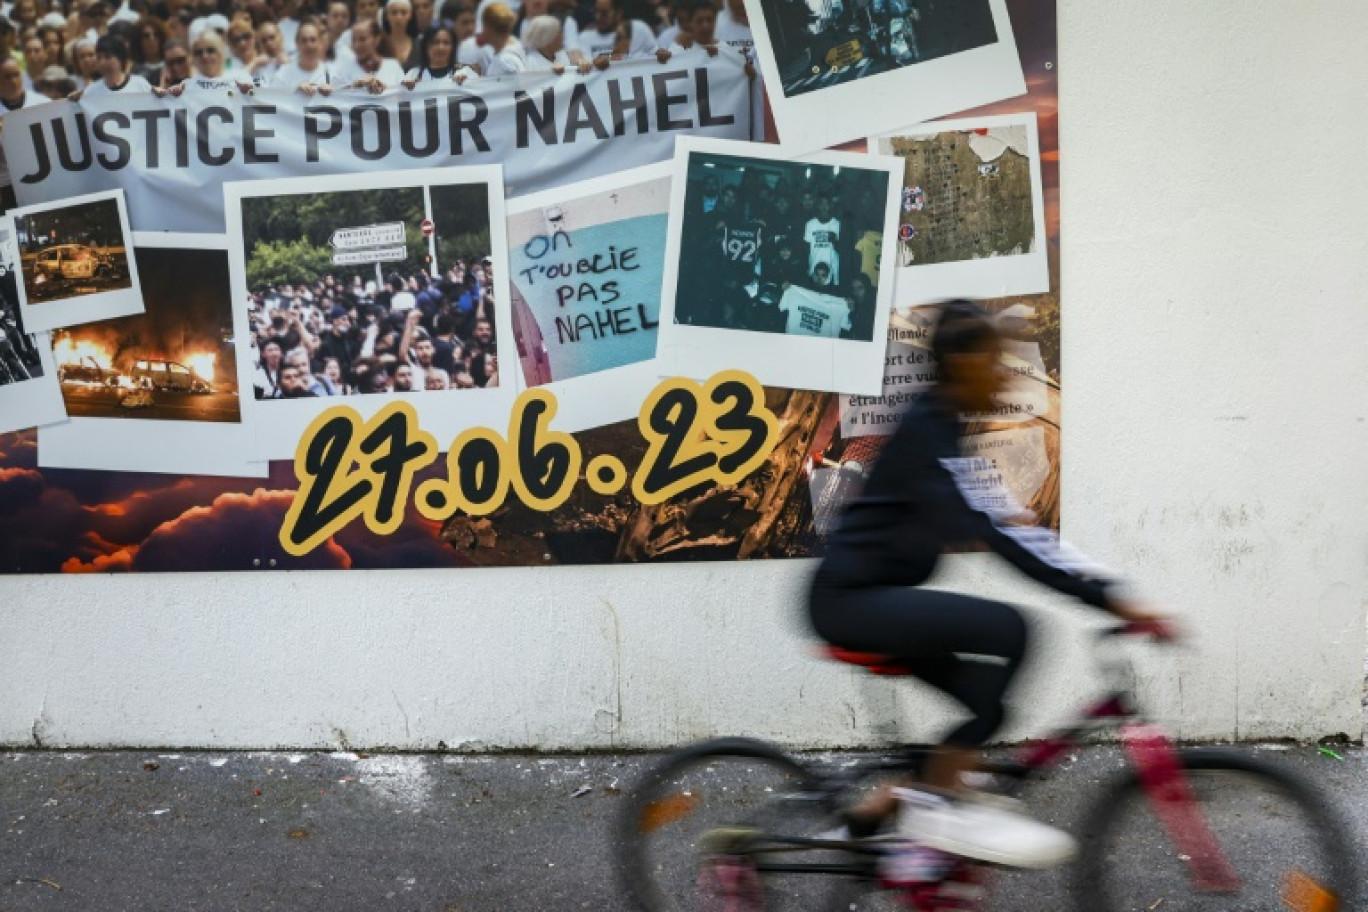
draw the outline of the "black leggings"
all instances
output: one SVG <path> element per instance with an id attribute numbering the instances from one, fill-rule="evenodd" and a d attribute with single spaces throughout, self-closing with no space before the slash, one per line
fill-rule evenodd
<path id="1" fill-rule="evenodd" d="M 1021 664 L 1027 647 L 1028 629 L 1021 612 L 1009 605 L 959 594 L 907 587 L 839 587 L 818 585 L 811 594 L 810 619 L 818 635 L 833 645 L 850 650 L 883 654 L 907 661 L 918 677 L 958 700 L 975 715 L 943 737 L 942 744 L 959 747 L 976 747 L 985 743 L 1002 725 L 1006 716 L 1002 698 Z"/>

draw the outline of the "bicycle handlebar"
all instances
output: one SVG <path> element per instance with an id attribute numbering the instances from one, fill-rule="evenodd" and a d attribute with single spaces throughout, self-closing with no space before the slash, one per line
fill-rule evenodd
<path id="1" fill-rule="evenodd" d="M 1104 637 L 1131 636 L 1145 636 L 1150 637 L 1157 642 L 1172 644 L 1181 641 L 1181 636 L 1176 626 L 1167 620 L 1148 620 L 1127 622 L 1105 628 L 1100 632 L 1099 636 Z"/>

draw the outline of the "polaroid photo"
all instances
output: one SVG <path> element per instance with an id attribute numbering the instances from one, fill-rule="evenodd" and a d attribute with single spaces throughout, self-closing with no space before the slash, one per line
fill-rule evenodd
<path id="1" fill-rule="evenodd" d="M 509 203 L 508 235 L 514 323 L 525 386 L 549 389 L 558 399 L 557 427 L 573 432 L 635 418 L 650 390 L 660 381 L 656 360 L 661 290 L 664 272 L 673 164 L 666 162 L 523 197 Z"/>
<path id="2" fill-rule="evenodd" d="M 898 156 L 905 162 L 894 263 L 897 267 L 899 304 L 905 306 L 959 297 L 980 298 L 1015 296 L 1049 292 L 1050 281 L 1040 154 L 1036 114 L 1027 113 L 930 123 L 869 139 L 870 153 Z"/>
<path id="3" fill-rule="evenodd" d="M 0 220 L 0 434 L 65 421 L 66 413 L 59 389 L 49 334 L 27 332 L 18 299 L 18 248 L 14 241 L 13 222 L 6 217 Z"/>
<path id="4" fill-rule="evenodd" d="M 18 285 L 20 308 L 31 331 L 45 331 L 139 313 L 144 311 L 136 263 L 130 255 L 131 234 L 122 190 L 115 190 L 14 209 L 13 223 L 19 250 L 21 279 Z"/>
<path id="5" fill-rule="evenodd" d="M 244 419 L 253 436 L 257 459 L 291 459 L 310 421 L 333 405 L 346 404 L 368 418 L 398 396 L 410 401 L 443 447 L 470 426 L 505 427 L 519 387 L 508 279 L 507 227 L 500 166 L 479 166 L 238 182 L 224 184 L 239 392 Z M 511 365 L 500 371 L 500 342 Z"/>
<path id="6" fill-rule="evenodd" d="M 785 147 L 800 152 L 824 148 L 1024 94 L 1026 84 L 1005 0 L 745 0 L 779 136 Z"/>
<path id="7" fill-rule="evenodd" d="M 53 349 L 69 422 L 39 431 L 39 465 L 44 467 L 237 477 L 267 477 L 268 464 L 253 460 L 254 454 L 239 404 L 237 357 L 232 335 L 233 305 L 226 240 L 221 235 L 134 233 L 132 240 L 133 259 L 143 278 L 144 313 L 53 331 Z"/>
<path id="8" fill-rule="evenodd" d="M 829 151 L 795 159 L 773 146 L 680 136 L 677 142 L 660 325 L 659 374 L 704 379 L 722 370 L 738 368 L 750 372 L 764 384 L 786 388 L 875 395 L 881 387 L 886 334 L 893 289 L 893 271 L 881 268 L 883 242 L 895 230 L 903 164 L 898 158 Z"/>

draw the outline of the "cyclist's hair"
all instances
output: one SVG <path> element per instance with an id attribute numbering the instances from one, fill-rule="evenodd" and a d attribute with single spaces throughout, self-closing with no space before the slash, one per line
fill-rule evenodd
<path id="1" fill-rule="evenodd" d="M 990 315 L 980 306 L 963 298 L 946 302 L 942 307 L 932 339 L 932 353 L 938 364 L 944 366 L 947 356 L 978 352 L 998 338 L 998 332 Z"/>

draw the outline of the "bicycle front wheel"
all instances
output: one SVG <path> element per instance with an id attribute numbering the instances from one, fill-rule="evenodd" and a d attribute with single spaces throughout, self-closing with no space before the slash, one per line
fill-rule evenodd
<path id="1" fill-rule="evenodd" d="M 1133 773 L 1115 782 L 1098 803 L 1084 827 L 1082 850 L 1075 885 L 1076 908 L 1090 912 L 1157 912 L 1162 909 L 1195 912 L 1340 912 L 1354 908 L 1355 892 L 1350 835 L 1317 790 L 1287 769 L 1235 751 L 1205 749 L 1179 751 L 1180 763 L 1196 803 L 1189 817 L 1154 803 Z"/>
<path id="2" fill-rule="evenodd" d="M 828 848 L 816 848 L 802 842 L 835 828 L 831 796 L 820 776 L 770 744 L 748 739 L 721 739 L 687 747 L 670 755 L 647 775 L 627 797 L 618 825 L 618 861 L 624 884 L 637 907 L 645 912 L 792 912 L 830 908 L 843 887 L 831 878 L 848 879 L 872 868 L 872 859 L 864 869 L 860 856 Z"/>

